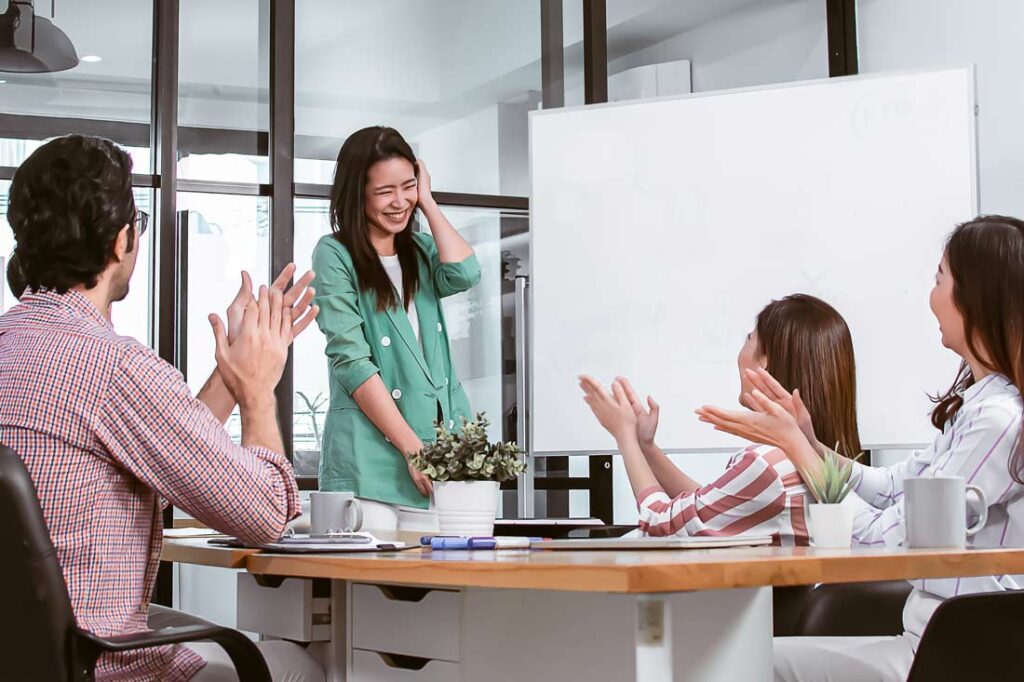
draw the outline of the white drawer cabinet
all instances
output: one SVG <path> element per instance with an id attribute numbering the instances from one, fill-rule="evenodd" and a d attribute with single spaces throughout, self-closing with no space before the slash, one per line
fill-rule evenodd
<path id="1" fill-rule="evenodd" d="M 456 662 L 460 660 L 460 631 L 463 594 L 458 591 L 438 589 L 395 587 L 384 585 L 354 583 L 351 587 L 351 646 L 357 649 Z"/>
<path id="2" fill-rule="evenodd" d="M 353 679 L 358 682 L 460 682 L 460 668 L 459 664 L 446 661 L 419 659 L 414 660 L 404 659 L 377 652 L 355 649 L 352 653 L 352 667 Z"/>
<path id="3" fill-rule="evenodd" d="M 258 584 L 251 574 L 239 573 L 237 577 L 237 629 L 263 635 L 305 642 L 330 640 L 330 600 L 328 596 L 318 597 L 314 595 L 313 579 L 287 578 L 277 587 L 264 587 Z"/>

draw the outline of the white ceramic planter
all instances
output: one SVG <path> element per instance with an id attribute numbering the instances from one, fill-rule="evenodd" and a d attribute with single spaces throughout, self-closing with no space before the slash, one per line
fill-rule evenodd
<path id="1" fill-rule="evenodd" d="M 440 533 L 444 535 L 477 536 L 492 536 L 498 503 L 499 483 L 492 481 L 447 481 L 433 483 L 435 509 L 437 513 Z"/>
<path id="2" fill-rule="evenodd" d="M 842 504 L 827 504 L 813 503 L 809 505 L 810 519 L 810 538 L 812 546 L 819 548 L 850 548 L 852 543 L 853 507 Z"/>

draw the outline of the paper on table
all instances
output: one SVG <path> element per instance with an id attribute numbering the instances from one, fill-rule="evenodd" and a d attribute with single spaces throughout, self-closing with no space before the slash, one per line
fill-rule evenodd
<path id="1" fill-rule="evenodd" d="M 399 541 L 381 541 L 372 535 L 366 532 L 331 536 L 290 535 L 275 542 L 255 546 L 266 551 L 292 553 L 323 552 L 359 552 L 397 550 L 419 547 Z M 250 547 L 235 538 L 213 539 L 210 543 L 232 547 Z"/>
<path id="2" fill-rule="evenodd" d="M 186 527 L 182 528 L 165 528 L 163 532 L 163 537 L 174 538 L 184 538 L 205 537 L 220 536 L 224 534 L 214 529 L 208 528 L 203 528 Z"/>

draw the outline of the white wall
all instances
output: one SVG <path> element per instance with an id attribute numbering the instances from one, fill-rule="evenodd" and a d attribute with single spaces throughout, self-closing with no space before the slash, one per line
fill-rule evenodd
<path id="1" fill-rule="evenodd" d="M 972 63 L 976 65 L 977 100 L 979 107 L 978 133 L 979 143 L 980 205 L 982 212 L 1024 216 L 1024 194 L 1020 191 L 1024 178 L 1024 127 L 1021 122 L 1024 111 L 1024 53 L 1019 46 L 1024 27 L 1024 4 L 1018 0 L 944 0 L 941 4 L 928 0 L 860 0 L 857 7 L 860 72 L 865 73 L 898 69 L 934 68 Z"/>
<path id="2" fill-rule="evenodd" d="M 694 28 L 660 43 L 618 59 L 609 64 L 609 73 L 614 74 L 640 65 L 686 59 L 691 60 L 692 90 L 696 92 L 827 77 L 828 71 L 825 20 L 825 3 L 817 0 L 769 0 Z"/>

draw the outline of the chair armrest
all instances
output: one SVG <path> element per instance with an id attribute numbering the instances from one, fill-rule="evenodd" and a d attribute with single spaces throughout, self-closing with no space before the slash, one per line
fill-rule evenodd
<path id="1" fill-rule="evenodd" d="M 167 645 L 207 640 L 217 643 L 229 654 L 240 680 L 263 682 L 271 682 L 271 677 L 265 661 L 255 643 L 237 630 L 218 626 L 196 626 L 173 627 L 104 637 L 82 630 L 76 632 L 82 651 L 91 654 L 93 665 L 101 654 L 107 652 L 122 652 Z"/>

